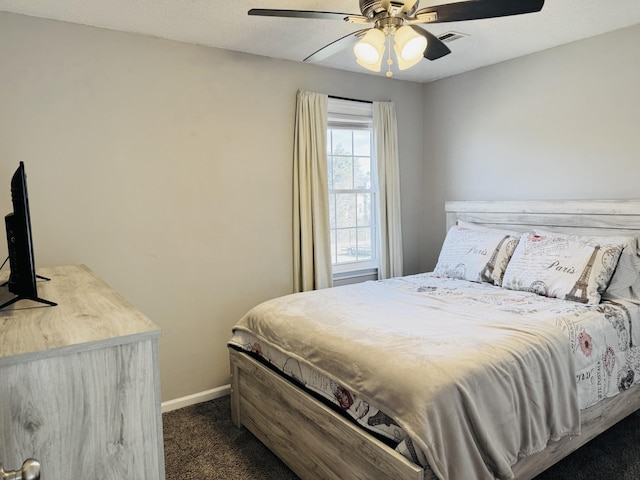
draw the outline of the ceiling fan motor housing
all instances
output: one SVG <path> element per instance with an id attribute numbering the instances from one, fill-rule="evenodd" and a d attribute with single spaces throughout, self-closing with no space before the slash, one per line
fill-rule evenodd
<path id="1" fill-rule="evenodd" d="M 417 0 L 407 0 L 403 1 L 391 0 L 359 0 L 360 10 L 363 16 L 372 19 L 381 13 L 390 11 L 392 7 L 405 14 L 411 16 L 417 9 L 419 1 Z"/>

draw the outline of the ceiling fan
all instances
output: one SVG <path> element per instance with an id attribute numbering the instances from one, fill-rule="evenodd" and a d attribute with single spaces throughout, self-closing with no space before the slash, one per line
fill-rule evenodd
<path id="1" fill-rule="evenodd" d="M 380 72 L 386 44 L 388 44 L 387 76 L 392 77 L 391 65 L 394 63 L 391 57 L 392 43 L 399 69 L 403 70 L 416 64 L 423 58 L 434 61 L 452 52 L 439 38 L 422 28 L 417 24 L 452 22 L 500 17 L 538 12 L 544 6 L 544 0 L 470 0 L 432 6 L 420 9 L 418 0 L 359 0 L 360 14 L 318 11 L 275 9 L 250 9 L 248 15 L 261 16 L 318 19 L 336 19 L 359 25 L 373 24 L 368 28 L 358 30 L 329 43 L 307 57 L 303 61 L 319 62 L 348 47 L 353 47 L 358 64 L 372 71 Z"/>

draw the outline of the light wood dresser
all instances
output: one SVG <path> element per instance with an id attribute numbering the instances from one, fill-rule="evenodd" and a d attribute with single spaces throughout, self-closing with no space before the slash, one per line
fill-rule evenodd
<path id="1" fill-rule="evenodd" d="M 35 458 L 41 463 L 41 480 L 85 479 L 98 480 L 164 480 L 164 464 L 157 342 L 160 332 L 158 327 L 84 265 L 38 268 L 38 273 L 52 280 L 37 282 L 39 297 L 59 303 L 52 307 L 26 300 L 20 301 L 0 312 L 0 461 L 5 468 L 18 469 L 26 458 Z M 0 302 L 12 297 L 3 286 L 0 290 Z M 0 275 L 0 284 L 9 275 Z"/>

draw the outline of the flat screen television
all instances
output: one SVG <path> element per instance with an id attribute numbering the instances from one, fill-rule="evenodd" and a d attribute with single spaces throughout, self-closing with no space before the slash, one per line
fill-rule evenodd
<path id="1" fill-rule="evenodd" d="M 37 292 L 37 279 L 50 280 L 36 274 L 27 187 L 24 163 L 21 161 L 11 180 L 11 193 L 13 208 L 13 212 L 5 216 L 5 221 L 8 247 L 10 272 L 9 280 L 3 286 L 7 286 L 9 291 L 16 296 L 1 305 L 0 310 L 20 300 L 27 299 L 53 306 L 57 303 L 39 298 Z"/>

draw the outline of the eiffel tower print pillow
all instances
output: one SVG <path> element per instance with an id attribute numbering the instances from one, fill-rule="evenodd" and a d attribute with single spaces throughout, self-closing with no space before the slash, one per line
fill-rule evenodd
<path id="1" fill-rule="evenodd" d="M 528 291 L 544 296 L 558 298 L 588 304 L 598 304 L 612 276 L 625 243 L 600 243 L 590 240 L 569 239 L 565 236 L 545 235 L 538 235 L 534 233 L 526 233 L 521 236 L 519 243 L 507 267 L 502 286 L 510 290 Z"/>
<path id="2" fill-rule="evenodd" d="M 493 233 L 502 235 L 504 240 L 499 245 L 489 262 L 489 267 L 494 266 L 491 275 L 494 285 L 501 286 L 505 271 L 519 241 L 522 232 L 518 232 L 511 230 L 507 230 L 502 228 L 490 227 L 483 225 L 464 221 L 459 219 L 456 226 L 468 229 Z"/>
<path id="3" fill-rule="evenodd" d="M 614 272 L 608 285 L 605 291 L 602 295 L 602 300 L 620 300 L 629 301 L 636 304 L 640 304 L 640 237 L 634 236 L 599 236 L 597 235 L 585 236 L 551 233 L 547 231 L 535 229 L 534 232 L 539 235 L 552 235 L 561 236 L 568 239 L 594 242 L 599 243 L 624 243 L 624 248 L 621 254 Z"/>
<path id="4" fill-rule="evenodd" d="M 444 241 L 434 273 L 441 276 L 477 282 L 486 282 L 500 286 L 506 265 L 515 248 L 518 238 L 497 230 L 478 230 L 454 225 L 449 231 Z"/>

